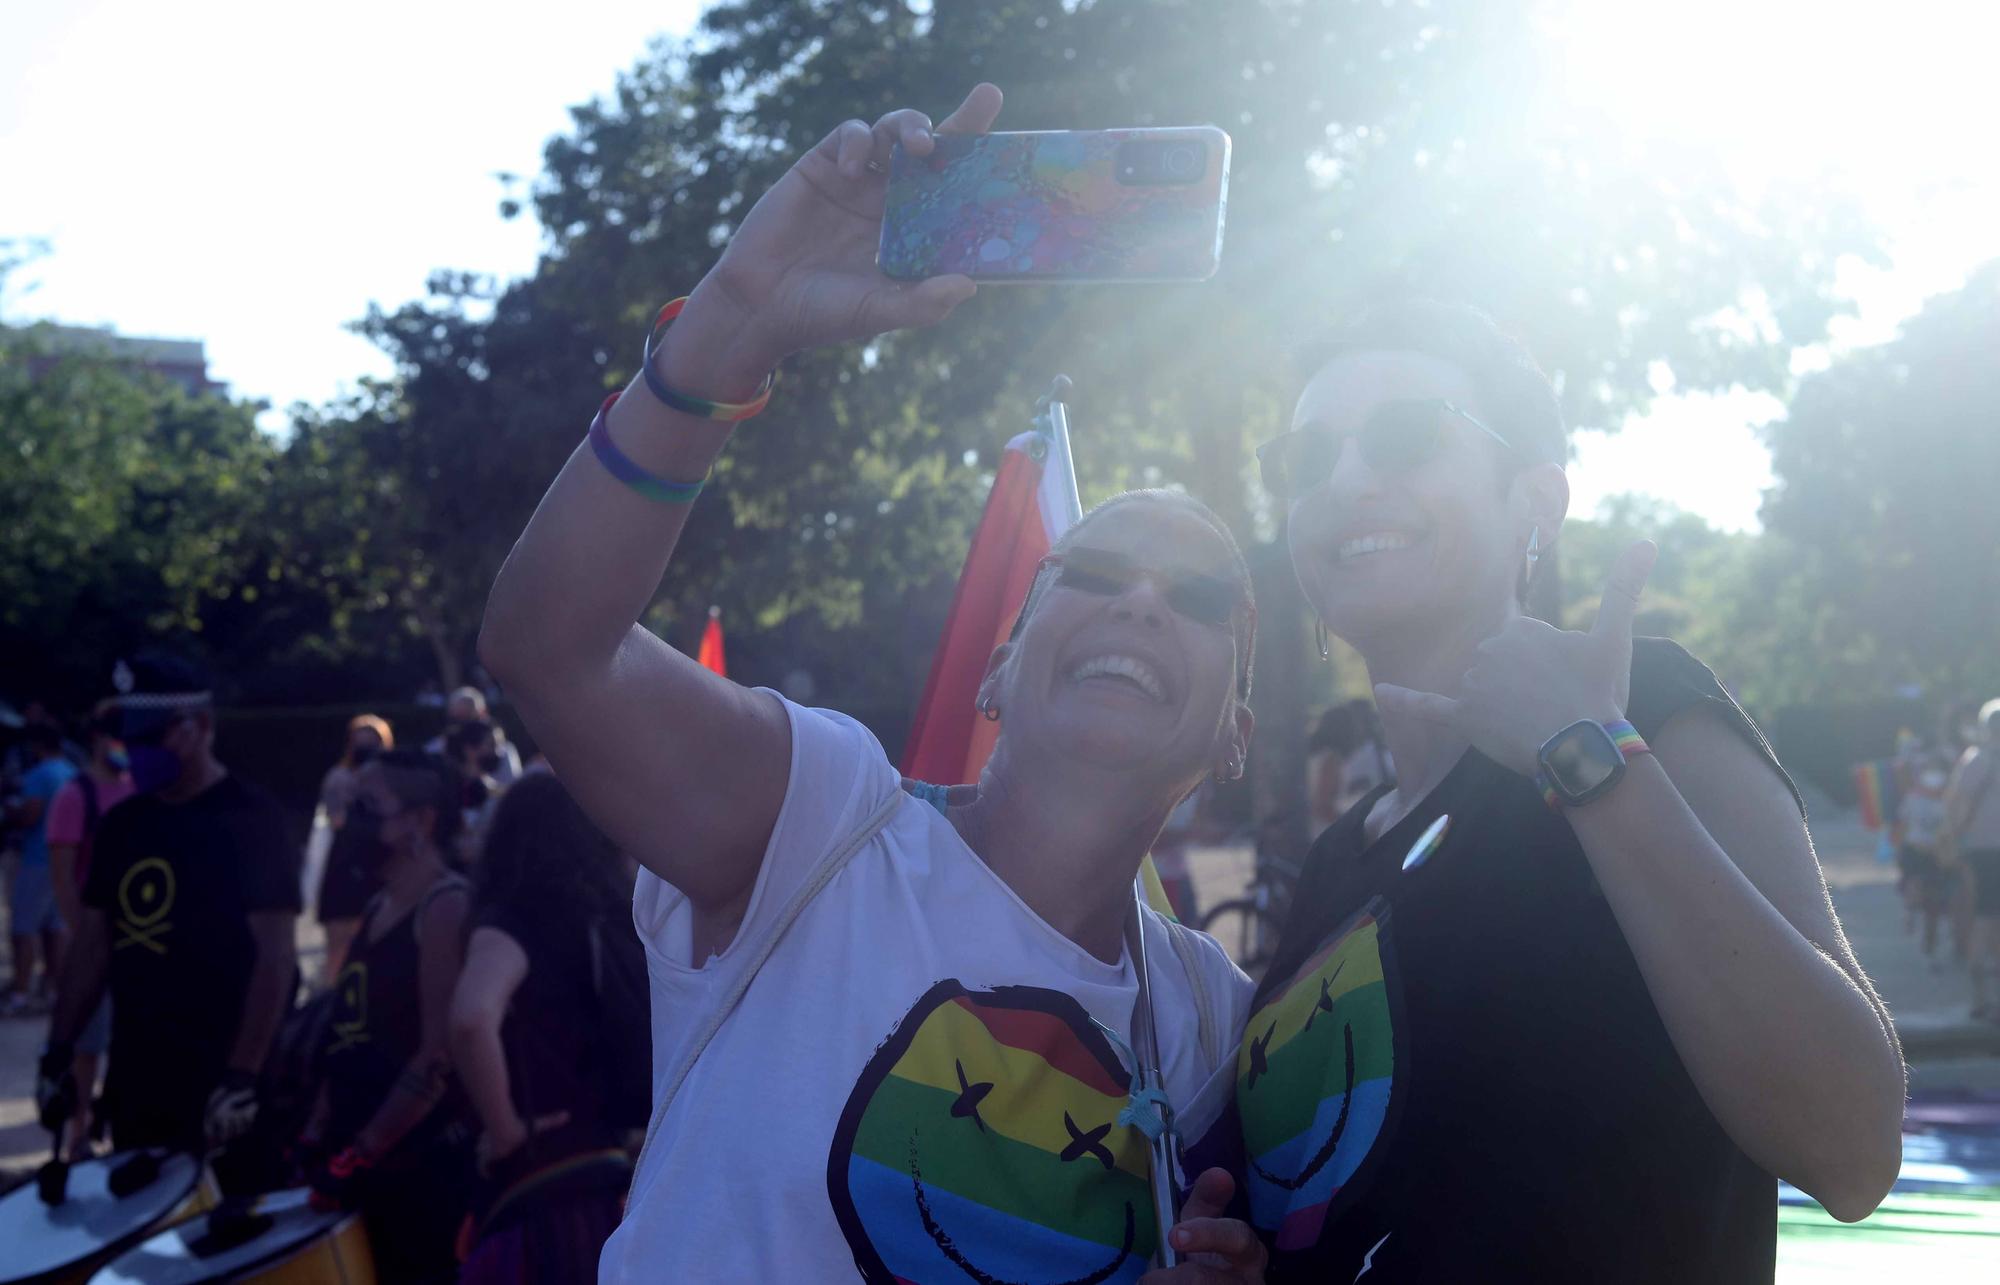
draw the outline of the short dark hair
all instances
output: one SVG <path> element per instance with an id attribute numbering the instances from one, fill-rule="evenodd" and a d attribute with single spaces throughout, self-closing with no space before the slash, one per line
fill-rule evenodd
<path id="1" fill-rule="evenodd" d="M 1239 544 L 1223 520 L 1204 502 L 1187 493 L 1163 488 L 1142 488 L 1115 494 L 1095 506 L 1057 540 L 1053 552 L 1060 552 L 1074 544 L 1080 534 L 1092 521 L 1113 510 L 1134 503 L 1145 502 L 1176 507 L 1200 520 L 1220 538 L 1227 552 L 1231 574 L 1241 584 L 1249 609 L 1243 634 L 1238 676 L 1238 699 L 1248 702 L 1254 675 L 1254 654 L 1256 642 L 1256 619 L 1254 599 L 1254 585 L 1248 564 Z M 1024 623 L 1038 598 L 1039 583 L 1031 588 L 1020 617 Z"/>
<path id="2" fill-rule="evenodd" d="M 461 826 L 459 777 L 452 767 L 436 757 L 412 749 L 391 749 L 376 756 L 369 766 L 380 770 L 389 789 L 405 807 L 434 807 L 436 819 L 431 836 L 434 844 L 450 859 L 451 845 Z"/>
<path id="3" fill-rule="evenodd" d="M 1359 352 L 1416 351 L 1449 363 L 1468 376 L 1482 420 L 1514 446 L 1527 462 L 1564 464 L 1568 458 L 1568 439 L 1556 390 L 1524 345 L 1484 312 L 1465 304 L 1413 299 L 1380 305 L 1362 312 L 1299 351 L 1301 379 L 1309 379 L 1335 359 Z"/>

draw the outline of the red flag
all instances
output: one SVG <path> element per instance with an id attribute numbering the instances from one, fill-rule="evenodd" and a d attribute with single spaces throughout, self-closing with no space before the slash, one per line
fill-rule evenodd
<path id="1" fill-rule="evenodd" d="M 700 665 L 723 677 L 727 677 L 724 653 L 723 635 L 719 619 L 720 612 L 718 607 L 711 607 L 698 649 L 697 660 Z"/>
<path id="2" fill-rule="evenodd" d="M 906 747 L 900 770 L 907 776 L 939 785 L 975 782 L 996 740 L 997 725 L 983 718 L 974 707 L 992 649 L 1008 638 L 1039 563 L 1069 524 L 1072 501 L 1065 501 L 1061 490 L 1070 484 L 1065 470 L 1047 467 L 1051 438 L 1039 431 L 1029 431 L 1009 441 L 964 565 L 942 637 Z"/>

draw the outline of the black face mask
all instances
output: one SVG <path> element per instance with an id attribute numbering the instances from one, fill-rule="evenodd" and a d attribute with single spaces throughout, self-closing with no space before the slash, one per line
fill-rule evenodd
<path id="1" fill-rule="evenodd" d="M 349 755 L 351 766 L 358 769 L 376 758 L 381 751 L 379 746 L 371 745 L 362 745 L 351 748 Z"/>
<path id="2" fill-rule="evenodd" d="M 490 751 L 480 756 L 478 760 L 480 766 L 483 771 L 490 774 L 499 770 L 502 762 L 501 757 L 495 752 Z"/>

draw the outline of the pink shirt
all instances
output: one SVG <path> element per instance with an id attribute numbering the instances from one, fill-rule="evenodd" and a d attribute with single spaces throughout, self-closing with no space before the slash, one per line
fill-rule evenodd
<path id="1" fill-rule="evenodd" d="M 61 788 L 51 801 L 46 816 L 46 841 L 50 844 L 82 845 L 84 837 L 86 811 L 83 791 L 78 779 L 73 779 Z M 135 791 L 129 776 L 121 773 L 115 782 L 108 784 L 95 778 L 99 821 L 110 807 L 130 796 Z M 76 872 L 79 883 L 85 871 L 84 862 L 79 861 Z"/>

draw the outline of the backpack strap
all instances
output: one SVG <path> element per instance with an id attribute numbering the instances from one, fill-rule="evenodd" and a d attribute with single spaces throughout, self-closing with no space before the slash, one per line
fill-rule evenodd
<path id="1" fill-rule="evenodd" d="M 100 813 L 96 783 L 88 771 L 78 773 L 74 778 L 84 802 L 84 818 L 83 838 L 86 843 L 93 837 L 100 817 Z"/>
<path id="2" fill-rule="evenodd" d="M 663 1120 L 700 1056 L 733 1012 L 776 946 L 802 911 L 864 845 L 884 827 L 907 796 L 899 789 L 892 791 L 875 812 L 819 865 L 789 902 L 737 972 L 725 994 L 686 1051 L 653 1108 L 643 1144 L 632 1172 L 639 1175 Z"/>

